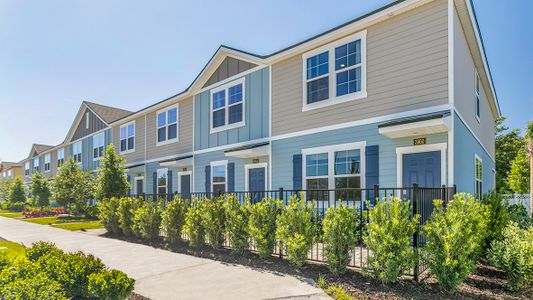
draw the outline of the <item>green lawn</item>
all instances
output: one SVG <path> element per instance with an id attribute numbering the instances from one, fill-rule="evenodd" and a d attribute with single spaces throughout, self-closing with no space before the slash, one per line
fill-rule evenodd
<path id="1" fill-rule="evenodd" d="M 33 218 L 21 219 L 24 221 L 42 225 L 52 225 L 53 227 L 75 231 L 78 230 L 85 230 L 101 228 L 103 227 L 99 220 L 86 219 L 78 217 L 61 217 L 63 218 L 55 217 L 44 217 L 42 218 Z"/>
<path id="2" fill-rule="evenodd" d="M 45 217 L 41 218 L 26 218 L 21 220 L 32 223 L 44 225 L 48 225 L 55 224 L 59 222 L 58 217 Z"/>
<path id="3" fill-rule="evenodd" d="M 4 252 L 7 254 L 8 258 L 14 258 L 25 255 L 25 249 L 26 249 L 23 245 L 5 240 L 0 240 L 0 252 Z"/>
<path id="4" fill-rule="evenodd" d="M 94 229 L 103 228 L 103 226 L 100 221 L 84 221 L 82 222 L 70 223 L 56 224 L 52 225 L 53 227 L 74 231 L 81 230 L 83 231 L 91 229 Z"/>
<path id="5" fill-rule="evenodd" d="M 22 212 L 15 212 L 4 210 L 0 210 L 0 216 L 11 218 L 19 218 L 23 217 L 23 216 Z"/>

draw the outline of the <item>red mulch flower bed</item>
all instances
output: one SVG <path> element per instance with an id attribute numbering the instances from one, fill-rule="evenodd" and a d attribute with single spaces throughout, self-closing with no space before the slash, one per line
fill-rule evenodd
<path id="1" fill-rule="evenodd" d="M 65 209 L 61 207 L 59 208 L 39 209 L 27 210 L 23 210 L 22 213 L 23 214 L 25 218 L 35 218 L 46 217 L 57 216 L 63 214 L 65 214 Z"/>

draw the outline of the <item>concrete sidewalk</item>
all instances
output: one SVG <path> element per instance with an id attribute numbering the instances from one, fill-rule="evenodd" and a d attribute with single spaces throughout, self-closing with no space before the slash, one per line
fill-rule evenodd
<path id="1" fill-rule="evenodd" d="M 259 271 L 239 265 L 232 265 L 215 261 L 158 249 L 143 245 L 45 226 L 8 218 L 0 217 L 0 237 L 15 242 L 21 243 L 27 246 L 34 242 L 41 241 L 47 241 L 52 242 L 65 251 L 83 251 L 99 257 L 107 266 L 123 271 L 136 280 L 135 292 L 155 300 L 160 299 L 277 299 L 281 298 L 306 299 L 330 299 L 322 290 L 314 287 L 292 276 L 276 274 L 264 271 Z"/>

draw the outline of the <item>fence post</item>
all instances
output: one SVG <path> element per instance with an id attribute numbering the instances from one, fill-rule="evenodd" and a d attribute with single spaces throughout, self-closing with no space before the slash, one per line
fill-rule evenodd
<path id="1" fill-rule="evenodd" d="M 419 278 L 419 260 L 420 260 L 418 251 L 419 245 L 420 221 L 419 224 L 417 224 L 415 232 L 413 238 L 413 249 L 415 256 L 414 276 L 414 280 L 418 282 Z M 412 206 L 413 211 L 412 215 L 414 216 L 418 213 L 419 199 L 420 199 L 419 194 L 419 189 L 417 184 L 413 184 L 413 208 Z"/>
<path id="2" fill-rule="evenodd" d="M 284 189 L 285 188 L 281 187 L 279 189 L 279 198 L 284 205 Z M 282 258 L 282 243 L 280 240 L 278 246 L 279 247 L 278 254 L 279 258 Z"/>
<path id="3" fill-rule="evenodd" d="M 441 190 L 441 195 L 442 193 L 441 200 L 444 202 L 442 203 L 446 203 L 447 201 L 447 197 L 448 199 L 447 195 L 446 190 L 447 192 L 446 185 L 442 185 Z"/>

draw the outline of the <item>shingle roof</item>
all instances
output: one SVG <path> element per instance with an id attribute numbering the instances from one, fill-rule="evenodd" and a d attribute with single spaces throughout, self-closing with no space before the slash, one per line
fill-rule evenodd
<path id="1" fill-rule="evenodd" d="M 133 113 L 133 112 L 118 108 L 107 106 L 86 101 L 84 101 L 87 106 L 92 110 L 108 124 L 125 117 Z"/>
<path id="2" fill-rule="evenodd" d="M 34 144 L 34 147 L 37 153 L 38 154 L 39 154 L 50 149 L 54 147 L 55 146 L 40 144 Z"/>

